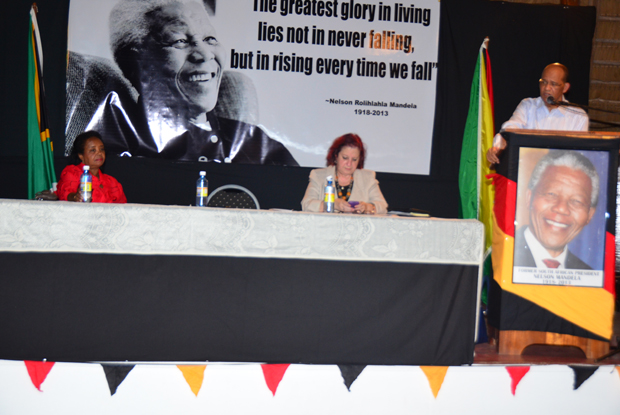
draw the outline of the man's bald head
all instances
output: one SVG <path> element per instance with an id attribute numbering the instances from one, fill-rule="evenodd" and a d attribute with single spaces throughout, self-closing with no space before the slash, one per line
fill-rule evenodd
<path id="1" fill-rule="evenodd" d="M 545 105 L 550 109 L 557 107 L 555 103 L 551 104 L 548 102 L 559 102 L 563 100 L 563 94 L 569 90 L 570 86 L 568 79 L 568 69 L 563 65 L 559 63 L 552 63 L 554 64 L 547 65 L 543 71 L 539 81 L 540 95 Z"/>
<path id="2" fill-rule="evenodd" d="M 562 81 L 566 83 L 567 81 L 568 83 L 569 76 L 569 72 L 568 68 L 564 65 L 556 62 L 548 65 L 545 67 L 541 76 L 545 74 L 545 71 L 550 70 L 555 70 L 559 69 L 563 71 Z"/>

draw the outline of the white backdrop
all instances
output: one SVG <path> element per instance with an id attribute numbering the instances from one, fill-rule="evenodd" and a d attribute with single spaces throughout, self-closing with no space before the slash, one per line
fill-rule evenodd
<path id="1" fill-rule="evenodd" d="M 258 91 L 260 125 L 274 138 L 282 142 L 302 166 L 324 166 L 327 149 L 334 138 L 348 132 L 357 132 L 367 145 L 368 153 L 366 167 L 378 171 L 425 175 L 429 173 L 435 103 L 440 3 L 436 0 L 417 0 L 414 6 L 419 9 L 419 23 L 395 22 L 397 5 L 405 4 L 408 12 L 410 3 L 389 3 L 376 0 L 314 2 L 336 4 L 337 16 L 282 15 L 281 6 L 287 0 L 275 0 L 276 12 L 254 11 L 254 0 L 220 1 L 212 21 L 227 54 L 226 69 L 230 69 L 232 53 L 253 54 L 253 69 L 232 68 L 252 78 Z M 117 0 L 71 0 L 69 20 L 69 50 L 111 59 L 108 31 L 108 15 Z M 369 48 L 370 32 L 376 33 L 391 32 L 411 37 L 412 51 Z M 285 56 L 300 56 L 312 61 L 311 73 L 273 70 L 274 56 L 281 53 Z M 328 45 L 329 30 L 363 33 L 366 37 L 362 47 Z M 319 59 L 348 60 L 352 65 L 352 73 L 338 74 L 317 73 Z M 362 59 L 386 65 L 385 76 L 370 77 L 358 75 L 358 61 Z M 282 28 L 283 42 L 259 40 L 259 23 Z M 308 27 L 308 43 L 287 43 L 287 30 L 290 26 L 301 33 Z M 256 64 L 258 52 L 269 56 L 270 68 L 258 71 Z M 313 28 L 325 31 L 324 45 L 312 44 Z M 393 78 L 389 67 L 402 64 L 406 71 Z M 368 7 L 365 15 L 355 13 L 364 10 L 364 5 L 374 6 L 374 16 Z M 385 103 L 387 107 L 366 105 L 363 101 Z M 343 12 L 353 9 L 353 16 L 344 20 Z M 407 104 L 409 108 L 391 107 L 389 103 Z M 380 5 L 384 19 L 379 21 Z M 337 104 L 338 99 L 352 104 Z"/>

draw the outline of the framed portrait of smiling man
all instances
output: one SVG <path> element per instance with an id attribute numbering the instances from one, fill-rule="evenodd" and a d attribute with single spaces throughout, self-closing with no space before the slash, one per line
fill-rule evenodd
<path id="1" fill-rule="evenodd" d="M 519 354 L 529 344 L 576 344 L 576 337 L 591 343 L 579 343 L 589 357 L 604 355 L 609 349 L 608 342 L 612 335 L 615 298 L 617 181 L 620 134 L 615 133 L 525 130 L 506 130 L 501 132 L 507 143 L 493 178 L 495 193 L 492 249 L 493 277 L 490 284 L 488 321 L 491 326 L 498 329 L 500 353 Z M 546 333 L 557 333 L 574 337 L 546 337 Z"/>
<path id="2" fill-rule="evenodd" d="M 567 285 L 589 287 L 604 287 L 605 227 L 607 200 L 609 153 L 605 151 L 520 147 L 516 209 L 513 284 Z"/>

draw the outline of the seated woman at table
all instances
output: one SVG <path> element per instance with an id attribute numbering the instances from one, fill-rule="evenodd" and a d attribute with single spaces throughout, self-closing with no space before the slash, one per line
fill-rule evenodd
<path id="1" fill-rule="evenodd" d="M 83 171 L 83 166 L 88 164 L 92 177 L 92 202 L 107 203 L 126 203 L 127 199 L 123 191 L 121 184 L 113 177 L 102 172 L 101 168 L 105 161 L 105 148 L 100 134 L 95 131 L 87 131 L 77 136 L 73 144 L 71 155 L 72 164 L 67 166 L 62 172 L 57 187 L 57 195 L 59 200 L 73 201 L 77 202 L 81 200 L 81 195 L 79 189 L 80 177 Z"/>
<path id="2" fill-rule="evenodd" d="M 302 202 L 302 210 L 312 212 L 324 212 L 324 187 L 327 182 L 326 178 L 332 175 L 336 190 L 335 211 L 339 212 L 368 214 L 381 213 L 386 213 L 388 205 L 383 196 L 376 179 L 374 171 L 363 169 L 365 157 L 364 145 L 360 137 L 356 134 L 349 133 L 335 139 L 328 151 L 327 158 L 327 168 L 312 170 L 309 177 L 309 184 Z"/>

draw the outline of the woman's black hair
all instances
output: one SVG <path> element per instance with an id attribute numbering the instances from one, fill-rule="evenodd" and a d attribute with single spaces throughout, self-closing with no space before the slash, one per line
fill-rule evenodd
<path id="1" fill-rule="evenodd" d="M 87 131 L 80 134 L 75 138 L 70 156 L 71 158 L 71 163 L 78 166 L 81 162 L 79 155 L 84 153 L 85 143 L 86 145 L 87 140 L 94 137 L 97 138 L 103 142 L 101 134 L 96 131 L 92 130 L 91 131 Z"/>

